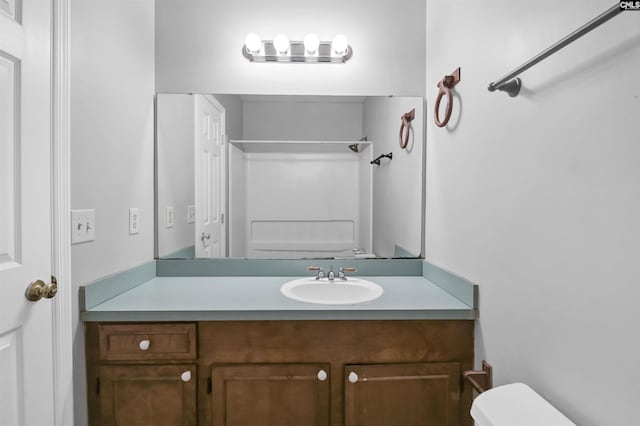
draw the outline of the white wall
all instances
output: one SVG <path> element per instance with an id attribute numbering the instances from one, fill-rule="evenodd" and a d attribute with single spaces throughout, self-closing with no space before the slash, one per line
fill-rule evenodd
<path id="1" fill-rule="evenodd" d="M 71 165 L 71 208 L 94 208 L 96 215 L 96 241 L 72 246 L 72 278 L 75 295 L 79 286 L 104 276 L 129 269 L 152 260 L 154 248 L 153 165 L 154 26 L 154 0 L 95 2 L 73 0 L 70 7 Z M 86 423 L 86 389 L 84 368 L 75 368 L 74 384 L 76 424 L 81 425 Z M 74 321 L 78 324 L 74 345 L 75 365 L 84 366 L 84 349 L 83 328 L 79 325 L 76 305 Z M 140 234 L 130 236 L 128 232 L 128 210 L 132 206 L 140 209 Z"/>
<path id="2" fill-rule="evenodd" d="M 234 140 L 243 139 L 243 104 L 241 99 L 239 96 L 226 94 L 215 94 L 214 97 L 225 109 L 225 129 L 229 139 Z"/>
<path id="3" fill-rule="evenodd" d="M 363 98 L 317 97 L 290 96 L 285 97 L 251 97 L 243 102 L 243 134 L 245 140 L 352 140 L 356 141 L 363 137 Z"/>
<path id="4" fill-rule="evenodd" d="M 195 222 L 188 223 L 188 206 L 195 206 L 195 175 L 194 171 L 195 151 L 195 113 L 194 96 L 186 94 L 158 94 L 156 99 L 157 113 L 157 190 L 158 220 L 157 229 L 158 257 L 165 257 L 187 247 L 195 246 Z M 167 227 L 166 210 L 169 206 L 173 207 L 173 226 Z"/>
<path id="5" fill-rule="evenodd" d="M 372 165 L 373 183 L 372 205 L 373 217 L 373 251 L 377 256 L 388 257 L 396 256 L 395 249 L 396 245 L 417 256 L 422 254 L 422 234 L 421 229 L 422 213 L 424 142 L 424 101 L 422 97 L 403 97 L 383 98 L 367 98 L 364 107 L 364 132 L 372 143 L 371 147 L 373 158 L 392 152 L 393 160 L 381 159 L 380 166 Z M 410 125 L 409 140 L 406 150 L 399 147 L 399 131 L 401 123 L 401 116 L 415 108 L 415 118 Z"/>
<path id="6" fill-rule="evenodd" d="M 489 84 L 613 5 L 606 0 L 521 2 L 456 0 L 427 2 L 427 103 L 436 98 L 436 83 L 459 65 L 463 69 L 453 121 L 447 129 L 435 128 L 431 109 L 428 116 L 427 163 L 426 259 L 480 284 L 480 319 L 477 324 L 476 363 L 485 358 L 493 364 L 496 385 L 518 381 L 527 382 L 580 426 L 637 424 L 640 378 L 636 356 L 640 349 L 638 312 L 640 264 L 640 119 L 640 14 L 627 11 L 523 74 L 523 92 L 516 98 L 486 91 Z"/>
<path id="7" fill-rule="evenodd" d="M 192 0 L 157 0 L 156 82 L 158 92 L 253 93 L 280 94 L 323 94 L 420 95 L 424 94 L 425 53 L 424 49 L 425 27 L 425 0 L 408 0 L 401 3 L 394 0 L 358 0 L 342 1 L 284 0 L 276 3 L 251 0 L 239 0 L 231 2 Z M 295 64 L 251 63 L 242 56 L 241 51 L 245 37 L 249 32 L 256 32 L 266 39 L 272 38 L 279 32 L 286 33 L 291 40 L 301 39 L 309 32 L 316 32 L 322 40 L 329 40 L 338 33 L 344 33 L 349 39 L 354 51 L 352 59 L 345 64 L 323 64 L 311 65 Z"/>

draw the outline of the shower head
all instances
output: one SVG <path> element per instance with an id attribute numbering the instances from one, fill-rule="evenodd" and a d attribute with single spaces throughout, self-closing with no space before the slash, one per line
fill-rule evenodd
<path id="1" fill-rule="evenodd" d="M 355 144 L 348 145 L 348 148 L 352 151 L 356 153 L 360 152 L 359 151 L 359 144 L 357 143 L 353 143 Z"/>
<path id="2" fill-rule="evenodd" d="M 375 164 L 375 165 L 379 166 L 381 165 L 380 160 L 383 158 L 387 158 L 391 161 L 393 157 L 393 153 L 391 152 L 387 154 L 382 154 L 375 158 L 374 160 L 370 161 L 370 164 Z"/>

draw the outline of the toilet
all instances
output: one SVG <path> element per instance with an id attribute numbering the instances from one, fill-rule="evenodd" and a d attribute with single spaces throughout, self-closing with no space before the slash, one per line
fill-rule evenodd
<path id="1" fill-rule="evenodd" d="M 480 394 L 473 402 L 470 413 L 474 420 L 476 426 L 575 426 L 575 424 L 528 386 L 522 383 L 514 383 L 493 388 Z"/>

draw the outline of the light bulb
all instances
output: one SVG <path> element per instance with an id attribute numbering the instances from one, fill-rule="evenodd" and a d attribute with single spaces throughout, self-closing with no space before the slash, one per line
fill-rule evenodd
<path id="1" fill-rule="evenodd" d="M 333 38 L 332 43 L 332 51 L 337 55 L 343 55 L 347 53 L 348 46 L 348 42 L 347 38 L 343 35 L 342 34 L 338 34 Z"/>
<path id="2" fill-rule="evenodd" d="M 282 34 L 277 34 L 279 35 L 276 35 L 273 41 L 273 45 L 276 50 L 277 53 L 283 55 L 287 53 L 289 49 L 289 40 L 287 36 Z"/>
<path id="3" fill-rule="evenodd" d="M 247 49 L 251 54 L 255 54 L 259 52 L 261 50 L 262 46 L 262 41 L 259 35 L 258 35 L 254 33 L 251 33 L 246 36 L 245 41 L 245 45 Z"/>
<path id="4" fill-rule="evenodd" d="M 320 42 L 319 38 L 316 34 L 312 33 L 310 33 L 305 36 L 304 41 L 305 51 L 306 49 L 307 54 L 312 55 L 316 53 L 319 47 Z"/>

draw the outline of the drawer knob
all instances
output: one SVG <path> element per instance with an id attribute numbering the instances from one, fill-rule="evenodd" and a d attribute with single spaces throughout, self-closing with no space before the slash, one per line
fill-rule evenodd
<path id="1" fill-rule="evenodd" d="M 318 380 L 323 381 L 325 381 L 326 380 L 328 376 L 325 370 L 319 370 L 317 374 L 317 376 Z"/>
<path id="2" fill-rule="evenodd" d="M 358 375 L 354 372 L 350 372 L 348 379 L 350 383 L 357 383 L 359 379 Z"/>
<path id="3" fill-rule="evenodd" d="M 139 343 L 139 348 L 144 351 L 148 350 L 150 346 L 150 340 L 146 339 L 145 340 L 141 340 Z"/>
<path id="4" fill-rule="evenodd" d="M 186 371 L 181 374 L 181 380 L 184 382 L 189 382 L 191 379 L 191 371 Z"/>

